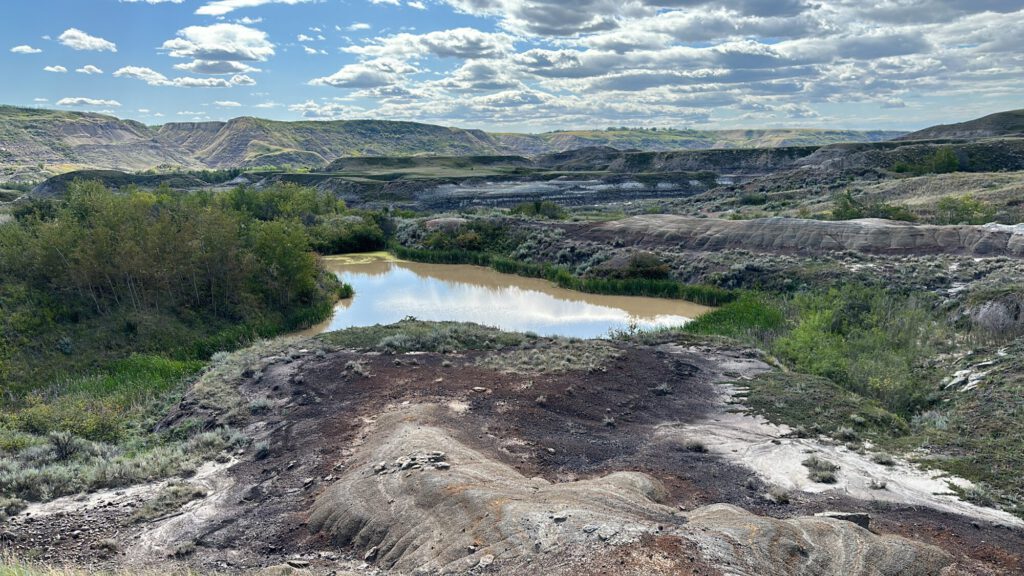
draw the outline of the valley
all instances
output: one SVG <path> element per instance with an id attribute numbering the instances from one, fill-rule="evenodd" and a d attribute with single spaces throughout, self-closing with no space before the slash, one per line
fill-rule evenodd
<path id="1" fill-rule="evenodd" d="M 11 191 L 0 207 L 0 383 L 5 394 L 0 415 L 0 574 L 460 574 L 1013 575 L 1024 571 L 1024 211 L 1024 139 L 1018 110 L 914 133 L 819 131 L 578 131 L 517 135 L 394 122 L 276 122 L 253 119 L 147 127 L 102 116 L 5 110 L 1 134 L 60 124 L 66 148 L 52 146 L 52 135 L 13 136 L 24 149 L 3 158 Z M 18 163 L 47 148 L 43 169 Z M 124 164 L 92 162 L 92 152 Z"/>

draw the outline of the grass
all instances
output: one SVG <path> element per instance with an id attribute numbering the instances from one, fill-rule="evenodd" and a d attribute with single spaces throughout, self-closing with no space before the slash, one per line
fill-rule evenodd
<path id="1" fill-rule="evenodd" d="M 735 301 L 726 303 L 719 308 L 698 317 L 684 327 L 684 331 L 692 334 L 724 336 L 746 342 L 763 344 L 771 342 L 775 336 L 786 328 L 786 319 L 781 309 L 771 301 L 778 299 L 767 295 L 747 292 L 740 295 Z"/>
<path id="2" fill-rule="evenodd" d="M 836 474 L 841 467 L 833 463 L 815 456 L 811 456 L 801 463 L 808 468 L 808 478 L 815 482 L 831 484 L 837 482 Z"/>
<path id="3" fill-rule="evenodd" d="M 204 489 L 185 482 L 171 482 L 160 491 L 154 498 L 147 501 L 132 514 L 131 519 L 135 522 L 145 522 L 164 517 L 177 512 L 186 504 L 194 500 L 206 497 L 207 493 Z"/>
<path id="4" fill-rule="evenodd" d="M 571 371 L 595 372 L 604 370 L 609 361 L 620 356 L 622 352 L 607 343 L 594 340 L 576 340 L 557 338 L 559 339 L 534 341 L 523 347 L 513 350 L 491 353 L 479 359 L 476 365 L 503 372 L 523 374 L 552 373 Z"/>
<path id="5" fill-rule="evenodd" d="M 447 353 L 465 350 L 483 350 L 518 345 L 533 338 L 526 335 L 507 332 L 474 324 L 451 322 L 427 322 L 408 318 L 394 324 L 352 328 L 320 335 L 319 340 L 332 346 L 362 350 L 371 350 L 392 353 L 419 351 Z"/>
<path id="6" fill-rule="evenodd" d="M 124 359 L 114 361 L 107 370 L 65 380 L 48 388 L 28 395 L 20 406 L 0 414 L 0 436 L 7 432 L 43 435 L 57 431 L 69 432 L 84 439 L 93 441 L 116 442 L 127 434 L 134 423 L 169 395 L 183 392 L 186 379 L 197 373 L 202 366 L 203 362 L 176 360 L 154 355 L 134 355 Z"/>
<path id="7" fill-rule="evenodd" d="M 825 378 L 811 375 L 773 371 L 761 374 L 743 384 L 746 404 L 755 412 L 775 422 L 784 422 L 797 430 L 797 434 L 824 434 L 836 437 L 846 436 L 872 439 L 878 441 L 889 438 L 904 436 L 909 433 L 910 427 L 903 418 L 886 410 L 880 403 L 849 391 Z"/>

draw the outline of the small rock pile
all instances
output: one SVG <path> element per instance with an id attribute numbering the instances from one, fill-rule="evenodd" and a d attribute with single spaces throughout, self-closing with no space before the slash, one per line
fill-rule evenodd
<path id="1" fill-rule="evenodd" d="M 415 453 L 408 456 L 398 457 L 391 466 L 385 461 L 378 462 L 373 468 L 373 473 L 379 475 L 408 470 L 425 470 L 429 469 L 442 470 L 446 470 L 451 468 L 451 464 L 445 460 L 447 457 L 444 451 L 432 451 L 428 452 Z"/>

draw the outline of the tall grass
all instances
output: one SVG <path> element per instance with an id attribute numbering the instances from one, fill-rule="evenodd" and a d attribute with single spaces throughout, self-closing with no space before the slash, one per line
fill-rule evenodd
<path id="1" fill-rule="evenodd" d="M 936 376 L 934 368 L 926 365 L 927 359 L 934 357 L 949 338 L 950 329 L 924 295 L 892 293 L 880 287 L 847 286 L 841 289 L 801 293 L 789 297 L 747 293 L 738 299 L 687 324 L 684 330 L 691 333 L 722 335 L 765 349 L 799 372 L 825 377 L 846 389 L 878 401 L 887 409 L 907 419 L 929 405 Z"/>
<path id="2" fill-rule="evenodd" d="M 786 318 L 778 304 L 771 301 L 775 298 L 766 295 L 746 292 L 742 294 L 734 301 L 726 304 L 717 309 L 700 316 L 684 326 L 684 331 L 694 334 L 725 336 L 768 349 L 777 336 L 786 330 Z"/>

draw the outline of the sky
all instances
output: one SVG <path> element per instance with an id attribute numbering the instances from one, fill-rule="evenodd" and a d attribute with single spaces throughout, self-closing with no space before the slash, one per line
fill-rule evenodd
<path id="1" fill-rule="evenodd" d="M 615 126 L 697 128 L 810 127 L 860 129 L 914 129 L 1024 107 L 1024 0 L 128 0 L 4 0 L 0 44 L 0 104 L 101 112 L 154 124 L 254 116 L 282 120 L 379 119 L 410 120 L 495 131 L 541 131 Z"/>

